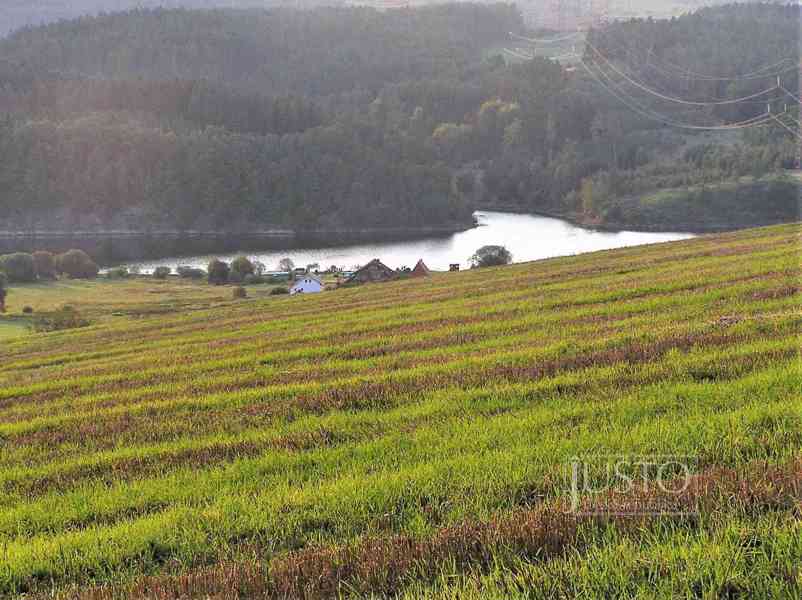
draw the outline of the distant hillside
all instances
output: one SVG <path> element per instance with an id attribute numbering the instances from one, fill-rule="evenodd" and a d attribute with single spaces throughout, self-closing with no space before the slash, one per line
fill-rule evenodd
<path id="1" fill-rule="evenodd" d="M 794 183 L 769 184 L 780 170 L 793 168 L 797 149 L 791 134 L 765 115 L 767 103 L 778 116 L 789 102 L 776 83 L 775 69 L 782 71 L 782 86 L 797 90 L 799 6 L 739 5 L 709 8 L 672 20 L 635 20 L 594 31 L 583 54 L 589 72 L 544 59 L 506 61 L 502 55 L 511 31 L 530 36 L 515 6 L 457 3 L 388 12 L 366 7 L 211 11 L 141 9 L 20 30 L 0 42 L 0 223 L 16 230 L 241 231 L 255 229 L 356 230 L 381 228 L 452 229 L 471 225 L 474 208 L 498 207 L 568 216 L 583 223 L 668 230 L 737 227 L 789 220 L 798 214 Z M 635 109 L 610 93 L 611 84 L 652 113 Z M 759 96 L 759 101 L 711 105 L 704 100 Z M 736 130 L 729 125 L 760 118 L 761 129 Z M 692 103 L 665 101 L 645 92 L 644 86 Z M 694 127 L 724 127 L 703 139 Z M 627 73 L 645 84 L 638 89 L 622 79 Z M 658 207 L 634 201 L 645 197 L 661 199 Z M 735 81 L 725 79 L 754 71 L 762 75 Z M 726 78 L 689 77 L 684 69 Z M 736 189 L 738 203 L 726 202 L 730 189 Z M 785 127 L 798 117 L 792 105 Z M 653 194 L 670 188 L 671 197 Z"/>
<path id="2" fill-rule="evenodd" d="M 405 131 L 410 117 L 377 97 L 386 86 L 409 85 L 416 105 L 429 95 L 428 89 L 413 90 L 424 82 L 437 82 L 441 118 L 461 117 L 483 98 L 474 85 L 461 82 L 486 76 L 493 65 L 483 64 L 482 50 L 523 25 L 511 5 L 460 4 L 386 13 L 367 8 L 321 8 L 310 11 L 288 9 L 233 11 L 140 10 L 69 21 L 18 32 L 0 42 L 0 179 L 0 222 L 17 229 L 235 230 L 277 227 L 339 229 L 471 226 L 473 206 L 453 190 L 451 173 L 423 138 L 413 140 Z"/>
<path id="3" fill-rule="evenodd" d="M 138 8 L 220 8 L 265 8 L 279 6 L 304 6 L 309 7 L 319 5 L 333 6 L 349 4 L 354 5 L 362 4 L 369 5 L 378 3 L 371 0 L 359 1 L 333 0 L 304 0 L 300 1 L 280 0 L 28 0 L 4 0 L 0 22 L 0 36 L 23 26 L 36 26 L 64 19 L 72 19 L 86 15 L 96 15 L 102 12 L 116 12 Z M 620 0 L 612 0 L 611 9 L 614 15 L 662 17 L 676 15 L 701 6 L 722 3 L 720 0 Z M 524 1 L 516 3 L 526 13 L 541 14 L 543 0 Z M 415 1 L 410 3 L 417 6 L 438 2 Z"/>
<path id="4" fill-rule="evenodd" d="M 176 8 L 180 7 L 206 9 L 218 7 L 237 8 L 263 8 L 291 3 L 280 0 L 29 0 L 3 0 L 2 15 L 0 19 L 0 36 L 23 26 L 36 26 L 64 19 L 72 19 L 83 16 L 123 11 L 138 8 Z M 317 3 L 313 0 L 307 0 L 303 3 L 311 6 Z M 325 3 L 331 5 L 339 3 L 334 1 Z M 291 4 L 297 6 L 297 1 Z"/>

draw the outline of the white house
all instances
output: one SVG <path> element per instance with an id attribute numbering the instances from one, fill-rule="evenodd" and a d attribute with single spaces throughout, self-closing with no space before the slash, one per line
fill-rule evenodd
<path id="1" fill-rule="evenodd" d="M 294 295 L 301 293 L 305 294 L 314 293 L 319 293 L 324 290 L 324 286 L 322 282 L 316 278 L 308 274 L 304 274 L 290 289 L 290 294 Z"/>

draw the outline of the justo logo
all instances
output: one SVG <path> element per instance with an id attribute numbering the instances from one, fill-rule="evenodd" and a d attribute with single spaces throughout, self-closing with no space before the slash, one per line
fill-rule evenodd
<path id="1" fill-rule="evenodd" d="M 570 482 L 571 512 L 584 515 L 687 515 L 696 513 L 693 490 L 696 470 L 696 457 L 675 455 L 644 455 L 640 456 L 592 456 L 573 459 L 570 466 Z"/>

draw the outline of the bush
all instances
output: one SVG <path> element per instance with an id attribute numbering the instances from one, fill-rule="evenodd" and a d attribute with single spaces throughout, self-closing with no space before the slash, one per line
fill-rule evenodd
<path id="1" fill-rule="evenodd" d="M 24 306 L 22 310 L 22 313 L 27 315 L 32 314 L 33 314 L 34 311 L 32 307 L 28 306 Z"/>
<path id="2" fill-rule="evenodd" d="M 17 283 L 34 282 L 37 278 L 37 273 L 33 255 L 25 253 L 15 253 L 7 255 L 0 256 L 0 271 L 4 271 L 10 283 Z"/>
<path id="3" fill-rule="evenodd" d="M 119 268 L 110 269 L 106 274 L 107 279 L 124 279 L 128 278 L 130 274 L 127 268 L 123 267 L 117 267 Z"/>
<path id="4" fill-rule="evenodd" d="M 41 279 L 56 279 L 57 272 L 55 258 L 52 253 L 45 251 L 38 251 L 33 253 L 33 258 L 37 275 Z"/>
<path id="5" fill-rule="evenodd" d="M 198 280 L 202 279 L 206 277 L 206 272 L 202 269 L 192 267 L 188 266 L 178 266 L 176 271 L 179 277 L 186 279 L 191 279 Z"/>
<path id="6" fill-rule="evenodd" d="M 477 268 L 506 265 L 512 262 L 512 254 L 503 246 L 488 245 L 481 248 L 469 259 L 473 268 Z"/>
<path id="7" fill-rule="evenodd" d="M 0 313 L 5 313 L 5 300 L 7 296 L 8 292 L 8 281 L 7 277 L 4 273 L 0 272 Z"/>
<path id="8" fill-rule="evenodd" d="M 276 287 L 271 290 L 270 295 L 282 295 L 289 294 L 289 289 L 285 287 Z"/>
<path id="9" fill-rule="evenodd" d="M 71 250 L 56 257 L 56 267 L 58 272 L 74 279 L 93 279 L 97 277 L 99 270 L 98 266 L 83 250 Z"/>
<path id="10" fill-rule="evenodd" d="M 241 286 L 233 287 L 232 294 L 233 299 L 243 299 L 247 298 L 247 292 L 245 288 Z"/>
<path id="11" fill-rule="evenodd" d="M 208 277 L 208 282 L 213 285 L 222 285 L 229 282 L 230 268 L 228 264 L 218 259 L 213 259 L 209 264 L 207 269 Z"/>
<path id="12" fill-rule="evenodd" d="M 88 326 L 90 322 L 84 318 L 71 306 L 65 306 L 54 312 L 37 316 L 32 323 L 32 329 L 37 332 L 47 332 L 58 331 L 77 328 Z"/>
<path id="13" fill-rule="evenodd" d="M 153 272 L 153 276 L 155 279 L 164 280 L 168 278 L 171 273 L 171 268 L 164 266 L 160 266 L 155 268 Z"/>
<path id="14" fill-rule="evenodd" d="M 243 283 L 247 285 L 260 285 L 266 283 L 266 279 L 262 276 L 253 274 L 254 275 L 246 275 L 243 279 Z"/>
<path id="15" fill-rule="evenodd" d="M 231 269 L 231 276 L 239 281 L 243 281 L 246 276 L 255 274 L 255 265 L 245 256 L 239 256 L 232 261 L 230 271 Z"/>

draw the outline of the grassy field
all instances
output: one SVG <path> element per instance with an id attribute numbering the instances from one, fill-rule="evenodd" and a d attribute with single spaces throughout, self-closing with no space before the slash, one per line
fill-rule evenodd
<path id="1" fill-rule="evenodd" d="M 205 280 L 200 281 L 172 278 L 161 280 L 143 276 L 112 280 L 100 278 L 92 281 L 61 279 L 57 281 L 46 281 L 29 284 L 16 284 L 11 288 L 7 303 L 7 314 L 0 316 L 0 340 L 28 334 L 29 326 L 35 315 L 51 313 L 65 306 L 71 306 L 92 323 L 97 324 L 114 321 L 120 324 L 151 316 L 184 313 L 195 310 L 216 308 L 222 310 L 227 306 L 240 301 L 232 301 L 232 288 L 228 286 L 209 286 Z M 246 287 L 250 299 L 268 298 L 274 285 L 251 285 Z M 28 306 L 33 312 L 29 317 L 22 310 Z"/>
<path id="2" fill-rule="evenodd" d="M 8 319 L 4 318 L 0 318 L 0 341 L 21 336 L 28 332 L 27 321 L 26 319 L 16 319 L 12 318 Z"/>
<path id="3" fill-rule="evenodd" d="M 789 225 L 665 244 L 349 289 L 300 298 L 254 299 L 205 308 L 194 305 L 153 317 L 102 321 L 90 328 L 4 340 L 0 354 L 0 594 L 49 597 L 52 592 L 76 598 L 303 598 L 389 596 L 412 598 L 662 597 L 675 598 L 794 597 L 802 589 L 800 501 L 802 497 L 802 365 L 800 361 L 800 225 Z M 672 500 L 683 515 L 593 517 L 568 510 L 568 477 L 574 457 L 609 454 L 694 456 L 694 485 Z M 603 508 L 604 497 L 585 500 Z M 626 502 L 645 500 L 635 491 Z"/>

